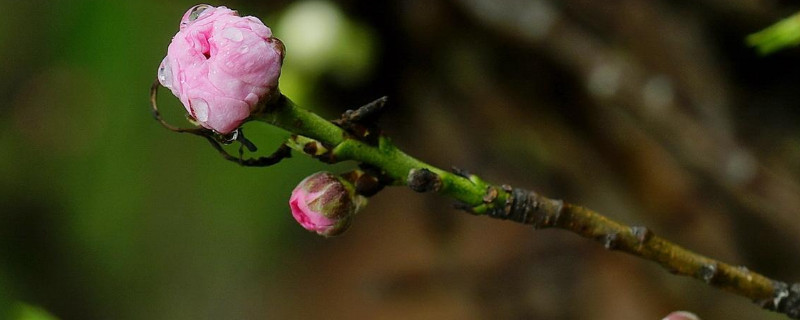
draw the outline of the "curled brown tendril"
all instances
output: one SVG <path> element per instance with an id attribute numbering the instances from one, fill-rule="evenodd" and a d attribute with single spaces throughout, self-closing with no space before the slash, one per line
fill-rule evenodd
<path id="1" fill-rule="evenodd" d="M 237 163 L 243 166 L 258 167 L 264 167 L 276 164 L 283 159 L 291 156 L 291 149 L 285 144 L 281 144 L 275 152 L 268 156 L 244 159 L 244 150 L 245 146 L 251 153 L 257 151 L 257 147 L 252 142 L 245 138 L 241 128 L 228 135 L 222 135 L 210 129 L 201 127 L 187 128 L 182 128 L 174 126 L 165 121 L 161 115 L 157 105 L 157 94 L 160 83 L 156 80 L 151 87 L 150 94 L 150 100 L 154 117 L 162 126 L 171 131 L 181 133 L 187 133 L 203 137 L 217 150 L 224 159 Z M 235 141 L 240 143 L 238 157 L 230 154 L 222 147 Z"/>

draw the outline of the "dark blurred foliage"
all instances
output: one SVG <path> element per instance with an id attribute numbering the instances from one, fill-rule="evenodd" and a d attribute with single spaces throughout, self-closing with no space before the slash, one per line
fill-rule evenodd
<path id="1" fill-rule="evenodd" d="M 182 13 L 196 3 L 181 1 L 0 0 L 0 58 L 3 73 L 0 83 L 0 247 L 0 309 L 24 303 L 42 308 L 61 319 L 659 319 L 674 309 L 692 310 L 705 319 L 783 319 L 760 310 L 747 300 L 668 273 L 652 263 L 604 250 L 601 246 L 562 231 L 532 229 L 455 211 L 447 198 L 391 188 L 374 197 L 345 236 L 323 240 L 295 225 L 286 204 L 290 190 L 304 177 L 327 166 L 299 156 L 270 169 L 242 168 L 219 158 L 203 139 L 164 131 L 150 116 L 147 91 Z M 530 188 L 589 207 L 625 223 L 648 225 L 658 234 L 701 253 L 787 281 L 800 281 L 800 126 L 796 125 L 800 112 L 800 51 L 791 48 L 763 58 L 744 45 L 744 37 L 800 9 L 794 2 L 758 0 L 647 1 L 641 0 L 415 0 L 393 1 L 350 0 L 322 3 L 322 8 L 335 8 L 346 25 L 319 63 L 291 60 L 304 54 L 286 37 L 288 56 L 281 84 L 290 97 L 328 117 L 388 94 L 392 105 L 381 123 L 399 146 L 439 167 L 458 166 L 494 182 Z M 290 1 L 229 1 L 221 4 L 264 19 L 282 40 L 294 30 L 281 30 L 281 20 L 304 4 Z M 279 130 L 248 123 L 247 134 L 266 152 L 286 135 Z M 177 101 L 163 89 L 160 101 L 172 121 L 180 121 L 182 110 Z"/>

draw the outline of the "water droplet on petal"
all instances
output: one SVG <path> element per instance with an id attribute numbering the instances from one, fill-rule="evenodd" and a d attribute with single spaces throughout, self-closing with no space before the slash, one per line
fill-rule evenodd
<path id="1" fill-rule="evenodd" d="M 224 144 L 230 144 L 234 142 L 238 138 L 240 130 L 239 129 L 232 131 L 232 132 L 222 136 L 222 141 L 220 141 Z"/>
<path id="2" fill-rule="evenodd" d="M 172 83 L 173 83 L 171 66 L 169 62 L 166 57 L 159 66 L 158 73 L 158 79 L 162 86 L 166 87 L 171 89 Z"/>
<path id="3" fill-rule="evenodd" d="M 205 100 L 198 98 L 190 99 L 190 105 L 193 112 L 193 117 L 200 122 L 206 122 L 208 119 L 208 113 L 209 111 L 208 104 Z"/>
<path id="4" fill-rule="evenodd" d="M 210 8 L 212 8 L 212 6 L 204 4 L 200 4 L 193 7 L 189 9 L 188 14 L 186 17 L 187 21 L 183 21 L 185 25 L 195 21 L 198 20 L 203 12 Z"/>
<path id="5" fill-rule="evenodd" d="M 243 40 L 243 34 L 240 29 L 234 28 L 227 28 L 223 30 L 222 31 L 222 35 L 223 37 L 232 41 L 239 42 Z"/>

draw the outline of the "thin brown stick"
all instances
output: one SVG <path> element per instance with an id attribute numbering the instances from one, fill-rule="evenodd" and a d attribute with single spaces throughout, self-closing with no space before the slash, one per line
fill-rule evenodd
<path id="1" fill-rule="evenodd" d="M 237 129 L 231 137 L 224 137 L 212 130 L 201 127 L 189 128 L 182 128 L 174 126 L 165 121 L 161 115 L 157 103 L 157 95 L 160 84 L 157 79 L 151 87 L 150 94 L 150 99 L 153 116 L 162 126 L 171 131 L 181 133 L 188 133 L 204 137 L 211 145 L 226 160 L 237 163 L 243 166 L 256 167 L 266 167 L 276 164 L 282 160 L 291 156 L 291 149 L 285 144 L 281 144 L 277 150 L 268 156 L 244 159 L 243 155 L 243 147 L 247 147 L 251 151 L 255 151 L 256 147 L 248 140 L 244 138 L 241 129 Z M 234 141 L 238 141 L 242 144 L 239 149 L 239 153 L 238 157 L 230 154 L 223 148 L 223 144 L 228 144 Z"/>

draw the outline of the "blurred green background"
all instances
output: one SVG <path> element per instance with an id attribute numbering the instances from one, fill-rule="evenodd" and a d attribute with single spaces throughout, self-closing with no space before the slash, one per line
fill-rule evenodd
<path id="1" fill-rule="evenodd" d="M 183 13 L 197 3 L 185 1 L 0 0 L 0 211 L 0 319 L 38 319 L 659 319 L 674 309 L 691 309 L 706 319 L 783 319 L 761 311 L 748 301 L 691 280 L 673 277 L 653 264 L 603 250 L 600 246 L 560 231 L 542 231 L 456 212 L 447 199 L 392 189 L 377 195 L 344 236 L 324 240 L 296 226 L 286 205 L 290 191 L 303 177 L 320 170 L 343 171 L 352 163 L 330 168 L 300 155 L 271 168 L 243 168 L 220 158 L 202 138 L 168 132 L 151 119 L 147 92 Z M 589 206 L 625 223 L 650 225 L 657 233 L 697 251 L 789 281 L 800 279 L 800 128 L 799 51 L 793 48 L 762 58 L 744 44 L 744 37 L 800 9 L 789 2 L 749 0 L 723 1 L 448 0 L 234 1 L 218 3 L 261 18 L 288 47 L 280 89 L 300 104 L 330 118 L 383 95 L 390 95 L 391 108 L 382 123 L 400 146 L 440 167 L 460 166 L 491 181 L 512 183 Z M 260 124 L 247 124 L 247 134 L 266 153 L 287 134 Z M 182 124 L 182 106 L 164 89 L 159 103 L 169 121 Z"/>

